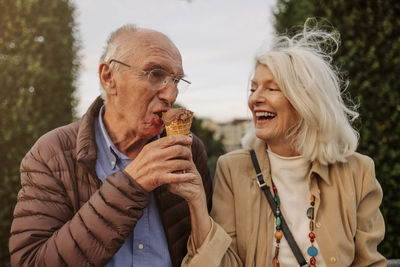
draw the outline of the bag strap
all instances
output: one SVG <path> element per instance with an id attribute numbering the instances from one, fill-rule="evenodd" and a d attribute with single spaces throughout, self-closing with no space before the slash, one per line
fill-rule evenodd
<path id="1" fill-rule="evenodd" d="M 280 217 L 281 221 L 281 228 L 284 235 L 294 255 L 300 266 L 307 266 L 307 263 L 302 254 L 296 242 L 293 237 L 292 233 L 291 233 L 285 220 L 282 213 L 281 213 Z M 254 150 L 250 150 L 250 153 L 253 164 L 256 171 L 257 178 L 257 182 L 259 186 L 264 192 L 272 211 L 276 211 L 276 205 L 273 197 L 270 191 L 270 187 L 266 185 Z"/>

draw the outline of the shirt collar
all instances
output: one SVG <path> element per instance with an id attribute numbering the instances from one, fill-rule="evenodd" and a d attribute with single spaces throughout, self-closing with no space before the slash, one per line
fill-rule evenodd
<path id="1" fill-rule="evenodd" d="M 329 167 L 330 166 L 321 164 L 318 160 L 312 162 L 311 172 L 309 173 L 314 173 L 316 174 L 329 185 L 331 184 L 329 177 Z"/>
<path id="2" fill-rule="evenodd" d="M 104 139 L 107 148 L 106 152 L 112 166 L 112 169 L 114 169 L 118 160 L 129 160 L 129 157 L 128 157 L 122 153 L 116 148 L 108 134 L 103 121 L 103 115 L 105 111 L 105 106 L 103 105 L 100 110 L 99 113 L 98 120 L 101 132 L 101 135 Z"/>
<path id="3" fill-rule="evenodd" d="M 107 157 L 108 157 L 113 170 L 115 168 L 118 160 L 130 160 L 130 158 L 118 150 L 113 143 L 110 138 L 104 124 L 103 119 L 103 115 L 105 111 L 105 105 L 103 105 L 100 109 L 98 119 L 101 135 L 103 137 L 106 144 L 107 150 Z M 149 143 L 160 138 L 160 135 L 158 135 L 154 137 L 147 143 Z"/>

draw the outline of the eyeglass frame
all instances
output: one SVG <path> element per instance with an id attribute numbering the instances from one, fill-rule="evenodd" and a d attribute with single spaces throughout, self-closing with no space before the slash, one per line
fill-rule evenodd
<path id="1" fill-rule="evenodd" d="M 125 66 L 136 71 L 141 72 L 146 75 L 148 75 L 155 69 L 148 71 L 146 71 L 136 67 L 130 65 L 121 61 L 114 59 L 112 59 L 107 62 L 110 64 L 113 62 L 115 62 Z M 183 78 L 177 78 L 171 75 L 168 76 L 171 77 L 173 82 L 176 88 L 179 82 L 182 81 L 186 82 L 188 86 L 191 85 L 191 82 Z M 159 89 L 163 89 L 168 83 L 169 82 L 164 82 L 167 80 L 165 80 L 162 82 L 163 86 Z M 164 69 L 160 69 L 162 70 L 166 72 Z"/>

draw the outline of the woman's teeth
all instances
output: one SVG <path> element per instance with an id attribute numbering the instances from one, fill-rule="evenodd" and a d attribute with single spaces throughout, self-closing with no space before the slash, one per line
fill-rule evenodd
<path id="1" fill-rule="evenodd" d="M 276 114 L 269 112 L 256 112 L 255 114 L 258 118 L 263 119 L 271 119 L 275 117 L 276 115 Z"/>

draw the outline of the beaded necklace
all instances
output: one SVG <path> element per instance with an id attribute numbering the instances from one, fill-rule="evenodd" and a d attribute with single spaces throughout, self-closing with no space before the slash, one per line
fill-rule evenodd
<path id="1" fill-rule="evenodd" d="M 276 228 L 275 235 L 276 243 L 274 256 L 272 260 L 273 267 L 279 267 L 280 265 L 278 257 L 279 253 L 280 246 L 280 242 L 283 235 L 281 231 L 281 219 L 280 200 L 277 189 L 275 185 L 272 180 L 273 191 L 274 193 L 274 200 L 276 205 L 275 216 L 275 222 Z M 309 266 L 312 267 L 316 267 L 316 257 L 318 253 L 318 249 L 314 245 L 315 240 L 314 225 L 314 216 L 315 196 L 311 194 L 310 202 L 310 206 L 307 211 L 307 217 L 310 219 L 309 228 L 310 231 L 308 236 L 310 239 L 311 246 L 307 250 L 307 252 L 310 257 Z"/>

